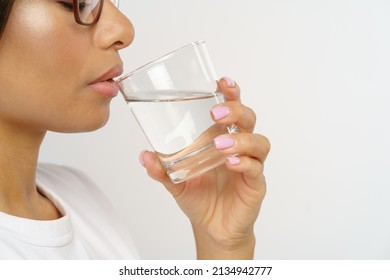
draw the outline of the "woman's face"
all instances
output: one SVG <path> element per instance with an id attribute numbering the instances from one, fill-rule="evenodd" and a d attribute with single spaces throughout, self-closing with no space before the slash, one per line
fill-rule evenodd
<path id="1" fill-rule="evenodd" d="M 66 8 L 60 0 L 16 0 L 0 43 L 0 125 L 5 122 L 12 125 L 39 131 L 51 130 L 61 132 L 73 132 L 94 130 L 105 124 L 108 119 L 110 100 L 116 95 L 117 89 L 112 83 L 105 81 L 121 74 L 122 70 L 122 63 L 117 51 L 131 44 L 134 37 L 134 31 L 130 22 L 109 0 L 105 0 L 100 20 L 94 25 L 89 27 L 80 25 L 75 22 L 73 12 Z"/>

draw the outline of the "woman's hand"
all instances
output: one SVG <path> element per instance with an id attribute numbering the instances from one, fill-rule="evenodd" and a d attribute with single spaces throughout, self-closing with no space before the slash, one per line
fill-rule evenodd
<path id="1" fill-rule="evenodd" d="M 266 184 L 263 172 L 264 163 L 270 148 L 269 140 L 262 135 L 253 133 L 256 121 L 256 115 L 251 109 L 240 103 L 240 88 L 230 78 L 222 78 L 219 82 L 220 90 L 225 94 L 226 102 L 219 104 L 212 108 L 211 113 L 216 123 L 229 125 L 235 123 L 239 128 L 239 133 L 222 135 L 215 139 L 216 146 L 222 153 L 230 155 L 239 154 L 228 158 L 226 164 L 204 174 L 179 184 L 173 184 L 166 174 L 154 152 L 143 152 L 140 157 L 150 177 L 162 183 L 174 197 L 181 208 L 191 221 L 195 237 L 197 249 L 197 255 L 199 259 L 249 259 L 253 258 L 255 239 L 253 228 L 259 213 L 262 202 L 266 192 Z"/>

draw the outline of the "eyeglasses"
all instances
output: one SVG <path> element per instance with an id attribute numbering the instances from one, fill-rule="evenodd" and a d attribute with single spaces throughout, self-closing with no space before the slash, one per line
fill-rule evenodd
<path id="1" fill-rule="evenodd" d="M 105 0 L 67 0 L 70 1 L 68 2 L 73 1 L 73 8 L 75 20 L 78 24 L 89 26 L 94 25 L 99 19 L 103 8 L 103 4 Z M 119 0 L 109 0 L 117 7 L 119 7 Z"/>

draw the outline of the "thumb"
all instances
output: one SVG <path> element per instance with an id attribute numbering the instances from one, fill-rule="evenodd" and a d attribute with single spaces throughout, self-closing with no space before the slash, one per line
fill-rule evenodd
<path id="1" fill-rule="evenodd" d="M 182 184 L 176 184 L 172 183 L 169 177 L 160 162 L 156 154 L 156 153 L 148 151 L 143 151 L 142 153 L 141 151 L 139 158 L 141 163 L 145 168 L 147 172 L 148 175 L 153 179 L 163 184 L 172 195 L 175 196 L 181 192 L 182 188 Z"/>

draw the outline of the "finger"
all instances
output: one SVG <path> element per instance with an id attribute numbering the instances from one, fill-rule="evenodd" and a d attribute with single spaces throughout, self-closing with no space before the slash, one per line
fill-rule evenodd
<path id="1" fill-rule="evenodd" d="M 245 133 L 238 133 L 236 134 L 227 134 L 219 136 L 214 139 L 215 146 L 221 153 L 228 154 L 240 154 L 248 156 L 259 160 L 262 165 L 267 157 L 270 150 L 270 144 L 269 139 L 264 136 L 259 134 Z"/>
<path id="2" fill-rule="evenodd" d="M 157 155 L 153 152 L 147 151 L 143 151 L 140 155 L 140 160 L 141 164 L 145 167 L 148 174 L 151 178 L 162 183 L 164 183 L 169 179 L 162 166 L 158 159 Z"/>
<path id="3" fill-rule="evenodd" d="M 224 93 L 225 98 L 227 101 L 231 101 L 235 100 L 236 101 L 240 101 L 240 89 L 236 82 L 234 81 L 230 78 L 226 77 L 222 77 L 218 82 L 218 91 Z"/>
<path id="4" fill-rule="evenodd" d="M 242 173 L 247 184 L 249 186 L 253 189 L 260 191 L 260 195 L 264 198 L 266 185 L 265 182 L 265 178 L 263 174 L 263 166 L 259 160 L 250 157 L 244 156 L 235 156 L 229 157 L 226 164 L 227 168 L 233 171 L 237 172 Z"/>
<path id="5" fill-rule="evenodd" d="M 240 128 L 240 131 L 249 132 L 253 132 L 256 122 L 256 115 L 254 111 L 250 108 L 238 102 L 234 101 L 228 101 L 230 102 L 221 103 L 213 107 L 210 112 L 213 119 L 216 123 L 220 124 L 229 125 L 234 123 L 236 125 Z"/>
<path id="6" fill-rule="evenodd" d="M 166 189 L 174 196 L 178 195 L 182 190 L 182 184 L 174 184 L 170 179 L 165 170 L 161 164 L 157 156 L 154 152 L 147 151 L 143 151 L 140 155 L 140 161 L 143 166 L 144 166 L 149 176 L 153 179 L 165 185 Z"/>

